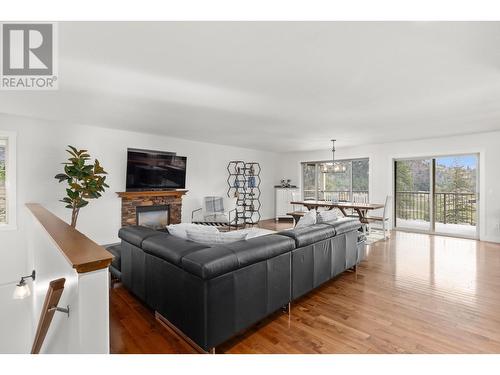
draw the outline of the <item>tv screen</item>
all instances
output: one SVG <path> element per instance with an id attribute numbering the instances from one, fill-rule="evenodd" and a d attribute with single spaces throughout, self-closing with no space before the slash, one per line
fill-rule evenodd
<path id="1" fill-rule="evenodd" d="M 127 172 L 126 187 L 127 191 L 175 189 L 185 189 L 186 165 L 187 157 L 178 156 L 174 153 L 148 150 L 132 149 L 127 149 Z"/>

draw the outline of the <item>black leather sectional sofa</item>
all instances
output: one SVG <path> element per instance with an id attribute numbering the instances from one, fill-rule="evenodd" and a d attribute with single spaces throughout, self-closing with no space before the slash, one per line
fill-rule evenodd
<path id="1" fill-rule="evenodd" d="M 203 350 L 208 351 L 245 329 L 344 271 L 357 265 L 365 256 L 364 243 L 359 237 L 360 222 L 355 219 L 341 219 L 335 222 L 318 224 L 213 247 L 181 239 L 170 234 L 138 226 L 123 227 L 118 234 L 121 239 L 121 276 L 123 284 L 138 297 L 167 320 Z"/>

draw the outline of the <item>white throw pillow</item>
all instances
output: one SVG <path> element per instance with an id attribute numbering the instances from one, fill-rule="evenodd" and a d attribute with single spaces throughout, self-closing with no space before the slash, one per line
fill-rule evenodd
<path id="1" fill-rule="evenodd" d="M 205 232 L 205 233 L 189 228 L 186 231 L 188 240 L 190 240 L 199 243 L 210 245 L 217 245 L 230 243 L 247 239 L 247 233 L 241 233 L 237 231 L 231 232 Z"/>
<path id="2" fill-rule="evenodd" d="M 317 214 L 316 210 L 310 210 L 302 216 L 298 222 L 295 227 L 296 228 L 306 227 L 317 223 Z"/>
<path id="3" fill-rule="evenodd" d="M 329 211 L 321 211 L 317 213 L 317 223 L 322 223 L 335 221 L 338 219 L 336 211 L 332 210 L 327 210 Z"/>
<path id="4" fill-rule="evenodd" d="M 203 233 L 219 233 L 217 227 L 204 225 L 188 223 L 181 223 L 179 224 L 171 224 L 166 227 L 169 233 L 174 236 L 184 239 L 188 239 L 186 231 L 188 228 L 193 231 L 197 231 Z"/>

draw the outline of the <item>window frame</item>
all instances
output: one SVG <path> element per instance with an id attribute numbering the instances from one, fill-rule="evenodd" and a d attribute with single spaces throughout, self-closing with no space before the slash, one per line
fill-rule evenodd
<path id="1" fill-rule="evenodd" d="M 315 199 L 318 200 L 319 195 L 318 177 L 318 173 L 320 173 L 320 165 L 322 164 L 331 163 L 331 160 L 323 160 L 321 161 L 305 161 L 301 162 L 301 193 L 304 198 L 304 165 L 310 165 L 315 164 Z M 368 201 L 370 196 L 370 157 L 362 157 L 360 158 L 339 159 L 335 159 L 335 162 L 349 162 L 351 166 L 350 196 L 353 197 L 352 168 L 352 163 L 356 161 L 366 160 L 368 163 Z"/>
<path id="2" fill-rule="evenodd" d="M 16 133 L 9 131 L 0 131 L 0 138 L 7 141 L 5 156 L 6 161 L 5 166 L 6 177 L 5 181 L 6 189 L 6 223 L 0 223 L 0 231 L 17 230 L 17 219 L 16 176 Z"/>

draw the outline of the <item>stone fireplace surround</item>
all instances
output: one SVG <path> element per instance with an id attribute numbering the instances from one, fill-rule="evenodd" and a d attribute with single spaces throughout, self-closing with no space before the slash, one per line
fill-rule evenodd
<path id="1" fill-rule="evenodd" d="M 117 192 L 117 195 L 122 199 L 121 218 L 121 223 L 122 227 L 137 224 L 136 207 L 141 206 L 150 206 L 165 205 L 169 206 L 169 224 L 177 224 L 181 222 L 182 197 L 188 190 L 180 189 L 178 190 L 152 191 Z"/>

